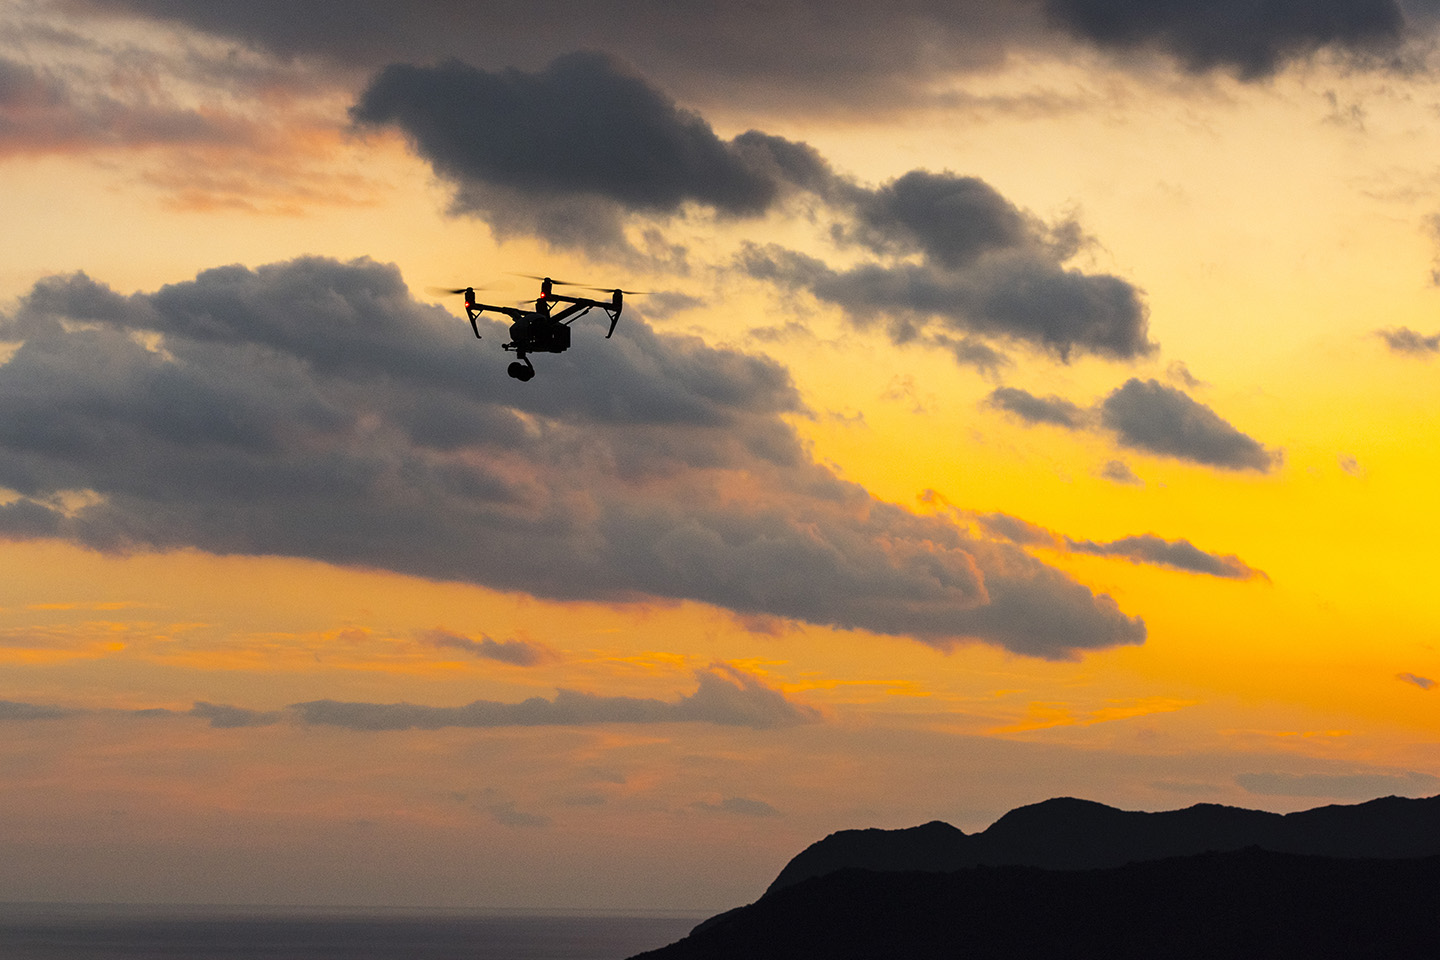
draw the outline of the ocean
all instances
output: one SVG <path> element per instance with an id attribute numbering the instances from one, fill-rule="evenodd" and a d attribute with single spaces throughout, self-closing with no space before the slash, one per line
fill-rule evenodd
<path id="1" fill-rule="evenodd" d="M 620 960 L 682 938 L 702 917 L 666 915 L 633 916 L 614 914 L 564 915 L 512 912 L 485 913 L 266 908 L 40 904 L 0 904 L 0 957 L 4 960 Z"/>

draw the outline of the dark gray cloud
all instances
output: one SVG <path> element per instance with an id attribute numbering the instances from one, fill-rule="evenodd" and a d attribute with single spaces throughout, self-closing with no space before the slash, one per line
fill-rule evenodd
<path id="1" fill-rule="evenodd" d="M 1086 410 L 1069 401 L 1054 395 L 1042 398 L 1018 388 L 1000 387 L 991 392 L 986 401 L 989 405 L 1013 414 L 1029 424 L 1049 424 L 1072 429 L 1081 429 L 1091 418 Z"/>
<path id="2" fill-rule="evenodd" d="M 477 701 L 461 707 L 438 707 L 401 703 L 378 704 L 322 700 L 292 705 L 290 709 L 305 724 L 338 726 L 356 730 L 373 731 L 459 727 L 485 727 L 694 722 L 768 729 L 815 722 L 821 718 L 815 709 L 789 700 L 754 676 L 723 665 L 697 672 L 698 690 L 675 701 L 627 697 L 608 697 L 561 689 L 552 700 L 537 697 L 516 703 Z"/>
<path id="3" fill-rule="evenodd" d="M 335 70 L 368 72 L 395 61 L 427 62 L 456 57 L 487 64 L 532 67 L 567 49 L 605 49 L 627 58 L 691 100 L 781 102 L 848 108 L 913 96 L 912 86 L 942 71 L 995 65 L 1016 37 L 1038 38 L 1045 27 L 1035 5 L 1004 0 L 955 0 L 941 5 L 925 0 L 896 0 L 882 8 L 852 0 L 840 0 L 819 10 L 801 2 L 760 5 L 689 0 L 555 0 L 542 4 L 496 0 L 479 10 L 458 0 L 314 0 L 301 4 L 263 0 L 238 5 L 214 0 L 68 0 L 67 6 L 174 21 L 284 55 L 324 58 Z"/>
<path id="4" fill-rule="evenodd" d="M 1244 773 L 1235 776 L 1236 783 L 1248 792 L 1265 795 L 1363 800 L 1386 796 L 1427 796 L 1435 793 L 1440 786 L 1440 777 L 1425 773 L 1412 771 L 1401 773 L 1330 774 Z"/>
<path id="5" fill-rule="evenodd" d="M 74 715 L 74 711 L 51 705 L 39 705 L 20 702 L 0 700 L 0 721 L 19 721 L 59 719 Z"/>
<path id="6" fill-rule="evenodd" d="M 1144 482 L 1126 463 L 1120 460 L 1109 460 L 1098 470 L 1098 475 L 1102 478 L 1118 484 L 1137 486 L 1143 486 Z"/>
<path id="7" fill-rule="evenodd" d="M 691 204 L 730 217 L 757 216 L 796 190 L 827 196 L 838 181 L 822 157 L 810 146 L 753 130 L 723 141 L 700 115 L 683 108 L 616 57 L 594 52 L 579 52 L 561 56 L 533 74 L 515 69 L 486 71 L 455 60 L 433 67 L 392 64 L 376 75 L 350 112 L 361 127 L 396 126 L 407 134 L 416 152 L 454 187 L 453 213 L 481 216 L 499 237 L 528 232 L 556 245 L 637 254 L 624 232 L 630 217 L 669 218 Z M 660 259 L 675 259 L 676 249 L 656 238 Z"/>
<path id="8" fill-rule="evenodd" d="M 1436 686 L 1436 681 L 1426 677 L 1407 672 L 1402 672 L 1395 677 L 1402 681 L 1413 685 L 1423 690 L 1429 691 Z"/>
<path id="9" fill-rule="evenodd" d="M 1018 388 L 997 388 L 988 397 L 985 404 L 1016 415 L 1028 425 L 1047 424 L 1074 430 L 1092 429 L 1096 423 L 1115 433 L 1121 445 L 1155 454 L 1231 470 L 1255 470 L 1267 472 L 1281 463 L 1281 455 L 1233 427 L 1211 409 L 1195 400 L 1182 390 L 1151 380 L 1130 379 L 1092 408 L 1083 408 L 1059 396 L 1040 397 Z M 1125 464 L 1112 460 L 1101 474 L 1118 482 L 1140 482 Z"/>
<path id="10" fill-rule="evenodd" d="M 1407 327 L 1378 330 L 1375 334 L 1385 341 L 1390 350 L 1396 353 L 1415 356 L 1428 356 L 1440 352 L 1440 332 L 1434 335 L 1426 336 Z"/>
<path id="11" fill-rule="evenodd" d="M 1235 428 L 1206 406 L 1194 400 L 1179 389 L 1163 385 L 1153 379 L 1144 381 L 1132 378 L 1104 399 L 1100 405 L 1100 417 L 1104 426 L 1116 432 L 1123 445 L 1153 453 L 1225 469 L 1267 472 L 1279 464 L 1281 456 Z"/>
<path id="12" fill-rule="evenodd" d="M 1061 535 L 1042 526 L 1004 513 L 975 514 L 974 520 L 985 533 L 1024 546 L 1035 546 L 1091 555 L 1123 558 L 1135 563 L 1151 564 L 1185 572 L 1196 573 L 1232 579 L 1270 579 L 1264 572 L 1252 567 L 1233 554 L 1220 554 L 1204 552 L 1185 539 L 1169 541 L 1152 534 L 1130 536 L 1107 542 L 1080 540 Z"/>
<path id="13" fill-rule="evenodd" d="M 1045 0 L 1043 7 L 1052 20 L 1076 36 L 1105 48 L 1119 50 L 1150 48 L 1172 55 L 1189 70 L 1200 72 L 1219 68 L 1233 71 L 1244 80 L 1269 76 L 1289 62 L 1325 48 L 1364 54 L 1395 51 L 1404 39 L 1407 21 L 1397 0 L 1212 0 L 1203 4 L 1180 0 Z"/>
<path id="14" fill-rule="evenodd" d="M 534 666 L 555 661 L 558 657 L 554 650 L 543 644 L 531 641 L 513 640 L 497 641 L 483 634 L 479 640 L 436 628 L 421 632 L 421 637 L 424 641 L 437 647 L 460 650 L 478 657 L 524 667 Z"/>
<path id="15" fill-rule="evenodd" d="M 502 375 L 504 326 L 486 322 L 477 344 L 462 319 L 412 300 L 393 266 L 306 258 L 260 268 L 222 267 L 152 293 L 121 296 L 81 275 L 42 280 L 0 326 L 0 339 L 22 343 L 0 372 L 0 487 L 20 495 L 0 511 L 5 537 L 52 536 L 106 551 L 194 548 L 220 554 L 297 556 L 563 599 L 626 601 L 689 599 L 736 611 L 916 638 L 943 647 L 976 640 L 1047 658 L 1144 639 L 1143 623 L 1012 545 L 975 540 L 954 523 L 881 502 L 816 462 L 782 415 L 802 410 L 785 370 L 770 361 L 656 332 L 629 313 L 612 341 L 582 325 L 568 354 L 540 358 L 541 378 L 525 386 Z"/>
<path id="16" fill-rule="evenodd" d="M 1065 266 L 1085 242 L 1080 226 L 1072 220 L 1050 226 L 1012 204 L 982 180 L 952 173 L 914 170 L 872 189 L 838 177 L 823 185 L 823 194 L 841 219 L 832 230 L 832 239 L 840 245 L 865 249 L 883 258 L 838 272 L 818 260 L 773 246 L 748 248 L 740 262 L 750 274 L 806 289 L 818 298 L 838 305 L 862 325 L 882 316 L 897 343 L 918 339 L 945 346 L 975 346 L 970 334 L 1025 341 L 1067 357 L 1074 349 L 1126 360 L 1152 352 L 1145 308 L 1139 290 L 1115 276 L 1083 273 Z M 997 366 L 994 353 L 981 365 Z"/>
<path id="17" fill-rule="evenodd" d="M 1168 541 L 1152 534 L 1127 537 L 1104 543 L 1066 539 L 1068 549 L 1073 552 L 1101 556 L 1123 557 L 1133 562 L 1159 565 L 1182 571 L 1233 579 L 1269 579 L 1267 575 L 1245 563 L 1233 554 L 1221 555 L 1202 551 L 1187 540 Z"/>
<path id="18" fill-rule="evenodd" d="M 840 306 L 859 327 L 882 323 L 895 343 L 920 343 L 950 348 L 957 333 L 1025 342 L 1067 358 L 1076 350 L 1115 359 L 1129 359 L 1150 354 L 1156 347 L 1148 338 L 1148 315 L 1139 290 L 1120 278 L 1103 274 L 1087 274 L 1065 267 L 1052 248 L 1037 246 L 995 249 L 958 270 L 927 261 L 870 262 L 839 271 L 819 259 L 773 245 L 747 246 L 737 264 L 751 276 L 810 293 L 819 300 Z"/>
<path id="19" fill-rule="evenodd" d="M 999 537 L 1021 545 L 1058 548 L 1062 546 L 1062 538 L 1055 533 L 1041 526 L 1014 516 L 1002 513 L 996 512 L 978 515 L 975 519 L 988 535 Z"/>
<path id="20" fill-rule="evenodd" d="M 486 71 L 454 61 L 435 67 L 390 65 L 375 78 L 351 112 L 364 125 L 395 124 L 408 134 L 417 152 L 455 187 L 455 211 L 482 216 L 498 234 L 527 231 L 560 245 L 629 251 L 623 225 L 629 214 L 670 216 L 692 203 L 731 216 L 759 215 L 797 191 L 813 197 L 837 218 L 831 239 L 886 258 L 843 271 L 782 248 L 749 246 L 738 262 L 751 275 L 811 292 L 865 325 L 882 316 L 897 343 L 918 339 L 951 351 L 958 361 L 994 370 L 1005 358 L 973 335 L 1024 340 L 1067 356 L 1075 349 L 1126 359 L 1153 351 L 1139 290 L 1115 276 L 1086 274 L 1064 267 L 1083 241 L 1077 223 L 1045 225 L 977 178 L 915 170 L 873 189 L 840 177 L 812 147 L 754 130 L 722 141 L 699 115 L 686 111 L 620 61 L 595 52 L 564 55 L 539 72 Z"/>
<path id="21" fill-rule="evenodd" d="M 1071 219 L 1050 226 L 1012 204 L 982 180 L 952 173 L 914 170 L 874 189 L 837 176 L 812 189 L 825 199 L 836 219 L 830 239 L 842 247 L 864 249 L 882 258 L 838 271 L 816 258 L 772 245 L 746 247 L 738 264 L 752 276 L 810 292 L 818 299 L 839 305 L 859 325 L 884 322 L 896 343 L 921 341 L 953 350 L 958 360 L 994 369 L 1004 363 L 1003 357 L 975 339 L 974 335 L 1024 341 L 1053 351 L 1065 359 L 1075 350 L 1125 359 L 1152 353 L 1146 310 L 1139 290 L 1116 276 L 1083 273 L 1065 266 L 1086 241 L 1082 229 Z"/>
<path id="22" fill-rule="evenodd" d="M 995 370 L 1005 358 L 975 336 L 1022 340 L 1068 357 L 1075 349 L 1123 359 L 1150 353 L 1146 314 L 1138 289 L 1115 276 L 1086 274 L 1066 267 L 1084 240 L 1073 220 L 1048 227 L 977 178 L 915 170 L 873 189 L 837 175 L 811 146 L 752 130 L 727 141 L 620 61 L 596 52 L 561 56 L 540 72 L 486 71 L 455 61 L 435 67 L 390 65 L 375 78 L 351 111 L 360 125 L 396 125 L 408 135 L 417 152 L 455 187 L 454 211 L 482 216 L 498 235 L 531 232 L 555 244 L 634 253 L 624 229 L 629 215 L 670 216 L 693 204 L 729 216 L 761 215 L 786 196 L 805 194 L 836 219 L 830 237 L 841 246 L 866 250 L 884 259 L 837 272 L 819 260 L 777 247 L 748 246 L 738 264 L 750 274 L 839 305 L 860 325 L 883 320 L 896 342 L 921 341 L 951 351 L 960 362 Z"/>
<path id="23" fill-rule="evenodd" d="M 618 59 L 601 53 L 581 52 L 563 55 L 535 74 L 512 69 L 489 72 L 455 60 L 433 67 L 393 64 L 377 74 L 350 112 L 358 124 L 396 125 L 409 136 L 417 152 L 457 187 L 456 210 L 483 214 L 499 228 L 523 212 L 525 203 L 556 202 L 526 221 L 531 229 L 560 243 L 568 239 L 560 226 L 546 226 L 550 219 L 576 220 L 576 201 L 588 201 L 588 219 L 604 218 L 610 205 L 627 212 L 673 214 L 688 202 L 733 215 L 757 215 L 771 206 L 788 180 L 812 184 L 825 176 L 824 164 L 809 147 L 754 132 L 731 141 L 721 140 L 698 114 L 684 110 Z M 619 229 L 611 222 L 605 231 L 613 236 Z"/>
<path id="24" fill-rule="evenodd" d="M 1123 360 L 1147 354 L 1156 348 L 1148 338 L 1148 316 L 1139 290 L 1116 276 L 1085 273 L 1065 266 L 1086 241 L 1074 220 L 1048 225 L 1012 204 L 981 179 L 949 173 L 914 170 L 873 189 L 837 176 L 817 188 L 837 219 L 830 236 L 839 246 L 866 250 L 882 258 L 837 271 L 819 259 L 774 245 L 748 245 L 737 261 L 745 272 L 840 306 L 860 326 L 883 323 L 896 343 L 922 342 L 952 350 L 959 361 L 994 369 L 1005 359 L 975 336 L 1027 342 L 1067 358 L 1075 350 Z"/>
<path id="25" fill-rule="evenodd" d="M 913 170 L 876 189 L 851 188 L 848 192 L 856 212 L 856 223 L 846 239 L 880 253 L 921 253 L 937 266 L 952 270 L 967 266 L 992 250 L 1025 246 L 1045 228 L 976 177 Z"/>
<path id="26" fill-rule="evenodd" d="M 841 0 L 820 7 L 797 1 L 761 4 L 683 0 L 556 0 L 542 4 L 495 0 L 479 10 L 458 0 L 315 0 L 303 4 L 274 0 L 228 3 L 221 0 L 65 0 L 66 8 L 136 15 L 180 23 L 286 56 L 321 58 L 335 70 L 368 72 L 395 61 L 430 62 L 452 56 L 488 64 L 533 67 L 560 50 L 605 49 L 631 60 L 694 103 L 741 102 L 851 110 L 922 98 L 942 74 L 995 67 L 1013 54 L 1044 54 L 1077 42 L 1112 50 L 1158 49 L 1192 70 L 1226 69 L 1248 79 L 1266 76 L 1291 61 L 1322 48 L 1361 54 L 1392 52 L 1409 33 L 1422 33 L 1429 25 L 1418 15 L 1407 24 L 1397 0 L 1225 0 L 1189 5 L 1180 0 L 964 0 L 894 0 L 883 5 Z"/>

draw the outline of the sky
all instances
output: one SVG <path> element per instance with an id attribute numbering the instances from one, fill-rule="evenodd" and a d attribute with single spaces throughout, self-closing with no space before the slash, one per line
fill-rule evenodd
<path id="1" fill-rule="evenodd" d="M 754 900 L 794 853 L 834 830 L 943 821 L 976 832 L 1015 806 L 1068 795 L 1141 811 L 1214 803 L 1277 811 L 1440 792 L 1440 626 L 1433 603 L 1440 296 L 1440 8 L 1428 0 L 1164 0 L 985 0 L 811 3 L 98 0 L 0 0 L 0 823 L 0 900 L 716 911 Z M 612 339 L 596 314 L 576 322 L 569 352 L 536 355 L 532 382 L 507 378 L 506 320 L 485 313 L 474 337 L 454 287 L 507 306 L 535 297 L 540 277 L 632 291 Z"/>

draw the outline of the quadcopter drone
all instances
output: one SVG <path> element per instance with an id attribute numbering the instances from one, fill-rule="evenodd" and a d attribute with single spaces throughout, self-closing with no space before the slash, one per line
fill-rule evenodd
<path id="1" fill-rule="evenodd" d="M 463 295 L 465 309 L 477 339 L 481 338 L 476 317 L 487 311 L 504 314 L 513 320 L 510 330 L 511 341 L 502 345 L 502 349 L 516 353 L 516 361 L 509 364 L 507 371 L 509 376 L 523 382 L 533 378 L 536 371 L 528 355 L 541 352 L 561 353 L 571 346 L 570 324 L 594 308 L 599 308 L 611 317 L 606 339 L 612 336 L 622 310 L 624 294 L 639 292 L 605 288 L 554 280 L 548 277 L 530 277 L 541 281 L 541 295 L 533 301 L 534 309 L 477 303 L 474 287 L 445 290 L 440 292 Z M 610 292 L 612 297 L 608 301 L 554 293 L 551 288 L 558 285 Z"/>

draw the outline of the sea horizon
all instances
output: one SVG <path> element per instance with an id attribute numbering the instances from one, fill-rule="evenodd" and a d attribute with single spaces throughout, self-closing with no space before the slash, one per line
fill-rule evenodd
<path id="1" fill-rule="evenodd" d="M 57 901 L 4 901 L 0 903 L 0 945 L 7 960 L 385 960 L 621 960 L 679 939 L 708 914 L 664 909 L 552 908 L 186 903 Z"/>

